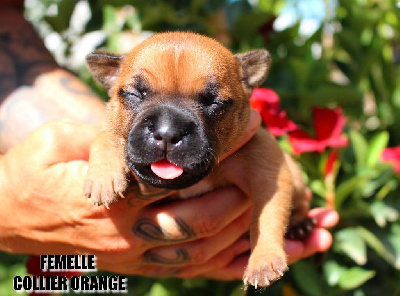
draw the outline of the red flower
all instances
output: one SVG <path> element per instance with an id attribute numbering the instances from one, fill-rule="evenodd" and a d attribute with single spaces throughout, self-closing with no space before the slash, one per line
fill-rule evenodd
<path id="1" fill-rule="evenodd" d="M 280 136 L 288 132 L 296 130 L 297 126 L 291 121 L 286 117 L 286 112 L 280 109 L 280 104 L 279 97 L 272 89 L 262 88 L 257 88 L 253 90 L 250 100 L 251 107 L 259 112 L 261 115 L 264 123 L 270 132 L 275 136 Z"/>
<path id="2" fill-rule="evenodd" d="M 345 119 L 340 108 L 334 109 L 334 110 L 326 108 L 314 108 L 313 113 L 315 136 L 314 138 L 302 130 L 298 130 L 294 131 L 289 134 L 289 140 L 292 146 L 294 154 L 300 154 L 304 152 L 311 152 L 315 151 L 321 153 L 328 147 L 342 147 L 348 145 L 348 140 L 342 133 L 345 123 Z"/>
<path id="3" fill-rule="evenodd" d="M 325 177 L 331 174 L 332 173 L 336 163 L 338 159 L 338 152 L 336 149 L 329 153 L 329 154 L 327 158 L 324 170 L 324 175 Z"/>
<path id="4" fill-rule="evenodd" d="M 387 148 L 386 147 L 382 153 L 381 158 L 382 161 L 392 164 L 396 173 L 400 173 L 400 146 L 396 146 L 398 147 Z"/>

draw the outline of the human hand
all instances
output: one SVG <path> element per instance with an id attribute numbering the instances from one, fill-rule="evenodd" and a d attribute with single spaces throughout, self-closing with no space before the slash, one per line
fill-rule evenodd
<path id="1" fill-rule="evenodd" d="M 324 208 L 314 208 L 309 211 L 308 216 L 315 219 L 316 223 L 315 227 L 310 234 L 305 240 L 291 240 L 287 239 L 285 245 L 285 250 L 288 256 L 289 265 L 303 258 L 308 257 L 318 252 L 323 252 L 327 251 L 330 247 L 332 243 L 332 237 L 330 233 L 327 229 L 333 227 L 338 223 L 339 219 L 338 213 L 336 211 Z"/>
<path id="2" fill-rule="evenodd" d="M 8 252 L 36 254 L 96 254 L 98 268 L 119 273 L 126 273 L 156 276 L 178 276 L 182 277 L 201 276 L 213 270 L 218 271 L 249 248 L 247 239 L 241 237 L 249 228 L 250 214 L 250 200 L 234 187 L 220 189 L 199 199 L 179 200 L 162 205 L 153 203 L 163 194 L 147 199 L 128 194 L 125 199 L 115 204 L 108 210 L 104 207 L 96 207 L 83 198 L 83 182 L 85 178 L 90 145 L 99 131 L 99 127 L 65 122 L 59 122 L 45 125 L 9 151 L 0 160 L 0 172 L 2 179 L 0 186 L 2 207 L 0 213 L 3 222 L 0 226 L 0 248 Z M 253 125 L 246 134 L 249 139 L 260 121 Z M 164 236 L 175 227 L 172 240 Z M 225 275 L 235 279 L 241 277 L 229 272 Z M 167 228 L 161 230 L 160 224 Z M 192 271 L 195 265 L 197 272 Z M 215 275 L 210 278 L 219 278 Z"/>
<path id="3" fill-rule="evenodd" d="M 90 144 L 99 131 L 98 126 L 82 125 L 67 123 L 54 123 L 43 127 L 7 153 L 0 161 L 2 204 L 0 214 L 2 218 L 0 248 L 6 251 L 17 253 L 44 254 L 96 254 L 98 268 L 125 274 L 136 274 L 152 276 L 201 277 L 225 280 L 241 279 L 249 255 L 241 255 L 251 249 L 246 235 L 251 218 L 250 201 L 243 193 L 234 187 L 222 188 L 204 196 L 200 199 L 179 200 L 166 204 L 154 204 L 154 200 L 161 198 L 161 194 L 148 199 L 139 199 L 131 194 L 108 210 L 103 207 L 96 207 L 84 199 L 82 190 L 87 168 L 87 161 Z M 330 243 L 330 235 L 325 233 L 323 228 L 335 223 L 328 213 L 314 211 L 313 215 L 318 219 L 317 228 L 310 237 L 314 237 L 309 243 L 293 241 L 288 244 L 287 250 L 290 262 L 318 251 L 324 251 Z M 251 137 L 257 118 L 250 126 L 246 137 Z M 171 234 L 175 239 L 163 239 L 165 232 Z M 164 234 L 160 226 L 164 226 Z"/>
<path id="4" fill-rule="evenodd" d="M 308 216 L 316 219 L 316 226 L 305 240 L 297 240 L 285 239 L 285 249 L 288 259 L 288 264 L 293 264 L 299 260 L 313 255 L 319 252 L 326 252 L 331 247 L 332 241 L 332 237 L 330 233 L 327 229 L 333 227 L 338 223 L 339 217 L 337 213 L 333 210 L 322 208 L 314 208 L 309 211 Z M 249 253 L 245 253 L 238 256 L 228 264 L 220 267 L 217 274 L 211 271 L 203 274 L 204 277 L 213 278 L 224 280 L 241 279 L 249 257 Z M 248 238 L 241 237 L 241 243 L 248 246 L 248 250 L 250 250 L 250 246 Z"/>

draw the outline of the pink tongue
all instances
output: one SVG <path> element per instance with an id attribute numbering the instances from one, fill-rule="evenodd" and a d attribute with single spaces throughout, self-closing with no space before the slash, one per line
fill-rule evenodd
<path id="1" fill-rule="evenodd" d="M 156 174 L 159 177 L 163 179 L 174 179 L 178 177 L 183 173 L 183 169 L 180 167 L 173 164 L 166 160 L 161 160 L 161 161 L 154 163 L 151 164 L 151 169 L 155 175 Z"/>

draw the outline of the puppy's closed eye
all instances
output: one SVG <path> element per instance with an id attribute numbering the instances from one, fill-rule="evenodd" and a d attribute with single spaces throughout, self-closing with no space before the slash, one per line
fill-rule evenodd
<path id="1" fill-rule="evenodd" d="M 216 94 L 212 92 L 204 92 L 199 95 L 199 99 L 200 103 L 204 106 L 211 106 L 212 104 L 216 104 L 218 99 L 217 94 Z"/>
<path id="2" fill-rule="evenodd" d="M 141 92 L 134 88 L 129 88 L 131 89 L 120 89 L 118 93 L 118 95 L 124 99 L 133 100 L 142 100 L 144 96 L 143 95 Z"/>
<path id="3" fill-rule="evenodd" d="M 147 97 L 150 92 L 147 86 L 147 85 L 141 77 L 137 77 L 135 83 L 132 85 L 125 87 L 121 88 L 118 92 L 118 95 L 122 98 L 125 103 L 132 104 L 136 105 L 143 101 Z"/>
<path id="4" fill-rule="evenodd" d="M 208 93 L 210 94 L 201 94 L 200 97 L 200 101 L 201 107 L 200 107 L 206 114 L 207 115 L 212 116 L 221 115 L 227 111 L 234 104 L 234 100 L 230 98 L 226 99 L 224 99 L 218 96 L 213 96 L 215 95 Z"/>
<path id="5" fill-rule="evenodd" d="M 220 115 L 225 111 L 229 109 L 229 107 L 233 105 L 233 101 L 231 98 L 225 99 L 220 96 L 219 91 L 219 86 L 214 83 L 209 83 L 203 92 L 199 94 L 199 101 L 201 108 L 206 114 L 211 116 Z"/>

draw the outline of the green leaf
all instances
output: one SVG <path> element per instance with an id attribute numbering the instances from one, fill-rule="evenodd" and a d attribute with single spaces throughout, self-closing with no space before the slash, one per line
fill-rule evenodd
<path id="1" fill-rule="evenodd" d="M 398 188 L 399 184 L 399 183 L 397 180 L 393 179 L 391 179 L 384 185 L 380 189 L 376 194 L 377 199 L 384 199 L 390 192 L 395 190 Z"/>
<path id="2" fill-rule="evenodd" d="M 371 270 L 366 270 L 359 267 L 352 267 L 341 274 L 338 284 L 342 289 L 349 290 L 354 289 L 360 286 L 370 279 L 374 277 L 376 273 L 375 271 Z"/>
<path id="3" fill-rule="evenodd" d="M 58 4 L 53 4 L 58 6 L 57 7 L 57 15 L 46 16 L 45 19 L 56 32 L 60 33 L 66 30 L 69 26 L 70 20 L 74 9 L 76 4 L 76 1 L 65 0 L 61 0 Z"/>
<path id="4" fill-rule="evenodd" d="M 234 24 L 234 29 L 233 31 L 236 36 L 241 36 L 241 38 L 244 38 L 245 36 L 250 37 L 257 33 L 260 27 L 266 23 L 271 17 L 271 15 L 272 14 L 259 11 L 257 12 L 253 12 L 246 14 L 242 15 L 238 17 Z M 240 11 L 241 15 L 244 11 Z M 230 13 L 233 10 L 229 10 Z"/>
<path id="5" fill-rule="evenodd" d="M 370 142 L 370 146 L 369 147 L 367 156 L 366 163 L 368 167 L 374 167 L 377 163 L 379 160 L 383 150 L 386 148 L 389 140 L 389 136 L 388 132 L 384 131 L 374 136 Z"/>
<path id="6" fill-rule="evenodd" d="M 141 24 L 140 19 L 138 13 L 134 10 L 132 14 L 128 15 L 126 19 L 126 24 L 128 25 L 129 29 L 133 30 L 135 32 L 140 32 L 141 30 Z"/>
<path id="7" fill-rule="evenodd" d="M 345 228 L 335 233 L 334 239 L 334 249 L 336 252 L 340 252 L 346 255 L 360 265 L 364 265 L 367 261 L 367 257 L 366 250 L 367 252 L 366 244 L 364 240 L 359 233 L 357 228 Z"/>
<path id="8" fill-rule="evenodd" d="M 147 296 L 171 296 L 175 294 L 173 293 L 172 293 L 165 287 L 161 283 L 157 282 L 153 284 L 150 290 L 147 294 Z"/>
<path id="9" fill-rule="evenodd" d="M 393 249 L 394 255 L 394 265 L 396 269 L 400 270 L 400 225 L 392 225 L 391 229 L 391 233 L 388 239 L 388 240 L 390 244 Z"/>
<path id="10" fill-rule="evenodd" d="M 383 124 L 387 125 L 391 125 L 394 123 L 395 119 L 395 117 L 394 110 L 389 102 L 381 101 L 378 104 L 378 111 L 379 117 L 382 121 Z"/>
<path id="11" fill-rule="evenodd" d="M 393 264 L 393 263 L 395 259 L 393 255 L 384 245 L 375 234 L 365 228 L 361 226 L 356 227 L 359 237 L 360 235 L 363 239 L 368 245 L 371 248 L 389 263 Z"/>
<path id="12" fill-rule="evenodd" d="M 294 277 L 297 284 L 306 295 L 314 296 L 318 296 L 323 295 L 323 288 L 319 279 L 321 275 L 317 271 L 314 266 L 309 263 L 305 261 L 300 261 L 290 267 Z"/>
<path id="13" fill-rule="evenodd" d="M 313 180 L 310 184 L 310 188 L 312 191 L 312 192 L 317 194 L 323 198 L 327 197 L 326 196 L 326 189 L 323 182 L 320 180 Z"/>
<path id="14" fill-rule="evenodd" d="M 353 193 L 355 192 L 358 187 L 359 187 L 361 182 L 365 180 L 365 176 L 355 176 L 351 178 L 350 178 L 339 185 L 336 188 L 335 207 L 339 210 L 344 201 Z"/>
<path id="15" fill-rule="evenodd" d="M 392 167 L 386 168 L 387 167 L 380 164 L 379 165 L 372 169 L 371 167 L 370 171 L 371 169 L 371 178 L 362 189 L 362 193 L 364 197 L 369 197 L 375 194 L 376 191 L 383 186 L 386 186 L 390 188 L 394 185 L 398 183 L 396 182 L 390 182 L 395 180 L 392 179 L 393 173 Z"/>
<path id="16" fill-rule="evenodd" d="M 385 227 L 387 224 L 387 222 L 393 222 L 398 220 L 399 219 L 399 215 L 398 210 L 394 208 L 387 205 L 387 204 L 380 200 L 377 200 L 372 203 L 370 207 L 370 211 L 375 220 L 376 223 L 381 227 Z"/>
<path id="17" fill-rule="evenodd" d="M 325 277 L 327 281 L 330 286 L 334 286 L 337 285 L 341 276 L 346 270 L 344 267 L 340 266 L 337 262 L 333 260 L 329 260 L 323 265 L 323 269 Z"/>
<path id="18" fill-rule="evenodd" d="M 229 295 L 230 296 L 242 296 L 244 295 L 243 286 L 241 283 L 240 285 L 236 286 Z"/>
<path id="19" fill-rule="evenodd" d="M 117 10 L 114 6 L 106 5 L 103 9 L 103 28 L 106 32 L 110 33 L 119 31 L 120 27 L 117 20 Z"/>
<path id="20" fill-rule="evenodd" d="M 349 137 L 351 142 L 351 146 L 353 149 L 358 167 L 364 166 L 366 163 L 366 159 L 368 148 L 368 144 L 364 137 L 358 131 L 352 130 L 351 130 L 349 134 Z"/>

